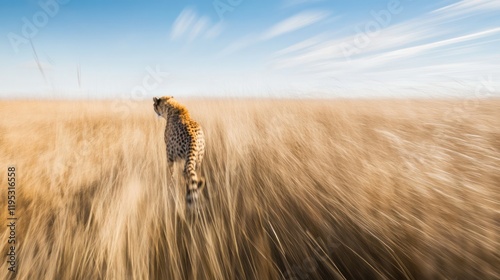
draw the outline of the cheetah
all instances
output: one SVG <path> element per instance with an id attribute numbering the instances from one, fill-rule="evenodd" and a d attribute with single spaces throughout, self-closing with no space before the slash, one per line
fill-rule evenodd
<path id="1" fill-rule="evenodd" d="M 172 96 L 166 96 L 162 97 L 154 97 L 154 110 L 159 117 L 163 117 L 167 122 L 164 136 L 166 145 L 167 160 L 170 172 L 173 171 L 174 162 L 185 161 L 183 173 L 186 183 L 187 192 L 186 195 L 186 201 L 189 208 L 196 201 L 200 199 L 205 186 L 205 179 L 200 176 L 201 165 L 205 150 L 205 142 L 203 130 L 199 124 L 191 118 L 189 113 L 186 107 L 177 102 Z"/>

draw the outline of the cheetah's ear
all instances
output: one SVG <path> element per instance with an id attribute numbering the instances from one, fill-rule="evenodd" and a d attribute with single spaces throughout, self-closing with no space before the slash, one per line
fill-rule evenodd
<path id="1" fill-rule="evenodd" d="M 154 104 L 155 103 L 159 102 L 158 101 L 158 98 L 157 97 L 153 97 Z"/>

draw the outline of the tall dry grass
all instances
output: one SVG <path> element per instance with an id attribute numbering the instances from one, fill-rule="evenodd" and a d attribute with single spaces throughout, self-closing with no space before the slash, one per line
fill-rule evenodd
<path id="1" fill-rule="evenodd" d="M 467 104 L 462 101 L 279 101 L 263 100 L 230 101 L 186 101 L 191 113 L 204 127 L 208 145 L 203 167 L 211 200 L 200 215 L 187 215 L 184 205 L 184 189 L 166 173 L 165 145 L 163 140 L 164 120 L 155 118 L 151 103 L 135 104 L 131 111 L 115 112 L 113 102 L 64 102 L 2 101 L 0 105 L 0 144 L 1 180 L 0 221 L 6 223 L 6 165 L 15 164 L 18 170 L 18 279 L 411 279 L 500 279 L 500 101 L 489 100 Z M 0 229 L 0 252 L 7 253 L 7 229 L 3 225 Z M 8 279 L 7 262 L 0 263 L 0 279 Z"/>

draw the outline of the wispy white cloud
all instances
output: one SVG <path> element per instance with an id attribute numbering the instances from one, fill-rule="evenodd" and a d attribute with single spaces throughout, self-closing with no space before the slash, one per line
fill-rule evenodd
<path id="1" fill-rule="evenodd" d="M 170 35 L 171 39 L 176 39 L 180 37 L 186 33 L 189 29 L 193 22 L 196 21 L 197 16 L 195 11 L 193 9 L 189 8 L 185 8 L 179 15 L 173 24 L 172 30 Z"/>
<path id="2" fill-rule="evenodd" d="M 449 39 L 438 39 L 449 35 L 451 30 L 441 26 L 444 22 L 449 23 L 454 21 L 437 15 L 434 12 L 446 9 L 456 9 L 456 5 L 480 7 L 485 8 L 481 5 L 487 5 L 490 7 L 500 6 L 497 2 L 482 0 L 477 0 L 480 5 L 474 1 L 464 0 L 455 4 L 444 7 L 427 14 L 414 19 L 393 25 L 381 30 L 379 34 L 375 36 L 371 34 L 361 33 L 328 40 L 322 42 L 307 40 L 298 44 L 276 52 L 276 55 L 283 55 L 301 49 L 289 62 L 306 63 L 327 59 L 344 59 L 348 60 L 353 58 L 360 57 L 363 59 L 363 55 L 370 54 L 375 54 L 382 52 L 397 54 L 422 51 L 427 48 L 432 48 L 455 43 L 458 41 L 475 39 L 492 33 L 496 33 L 496 28 L 477 33 L 453 37 Z M 359 47 L 354 43 L 362 37 L 368 40 L 366 46 Z M 307 43 L 308 49 L 306 49 L 300 47 Z M 430 43 L 422 43 L 430 40 Z M 457 15 L 454 16 L 461 18 Z"/>
<path id="3" fill-rule="evenodd" d="M 325 36 L 323 35 L 316 35 L 312 37 L 304 40 L 300 42 L 294 44 L 276 52 L 275 55 L 276 56 L 286 55 L 287 54 L 301 51 L 313 46 L 317 45 L 325 40 Z"/>
<path id="4" fill-rule="evenodd" d="M 261 40 L 268 40 L 278 36 L 298 30 L 318 22 L 326 18 L 330 13 L 323 11 L 306 11 L 290 17 L 276 24 L 262 34 Z"/>
<path id="5" fill-rule="evenodd" d="M 209 39 L 212 39 L 217 37 L 222 33 L 223 29 L 223 24 L 220 22 L 210 27 L 205 33 L 205 37 Z"/>
<path id="6" fill-rule="evenodd" d="M 253 44 L 270 40 L 282 35 L 296 31 L 319 22 L 327 18 L 331 14 L 326 11 L 304 11 L 279 22 L 274 25 L 268 29 L 264 31 L 259 35 L 248 35 L 235 41 L 226 47 L 221 53 L 226 54 L 232 53 L 245 48 Z"/>
<path id="7" fill-rule="evenodd" d="M 235 41 L 231 43 L 223 49 L 219 55 L 223 56 L 226 55 L 234 53 L 243 49 L 253 44 L 259 43 L 258 42 L 258 40 L 255 35 L 248 35 Z"/>
<path id="8" fill-rule="evenodd" d="M 460 43 L 475 40 L 494 35 L 500 33 L 500 28 L 492 28 L 494 29 L 485 30 L 483 31 L 456 37 L 434 42 L 401 49 L 381 54 L 369 59 L 362 59 L 366 65 L 374 66 L 389 62 L 398 59 L 402 59 L 406 57 L 413 56 L 417 55 L 423 52 L 429 51 L 433 49 L 441 48 L 446 46 Z"/>
<path id="9" fill-rule="evenodd" d="M 459 14 L 471 14 L 477 12 L 492 11 L 500 9 L 500 1 L 496 0 L 463 0 L 458 2 L 444 7 L 436 10 L 432 13 L 437 14 L 446 14 L 449 16 L 455 16 Z"/>
<path id="10" fill-rule="evenodd" d="M 214 24 L 213 25 L 209 17 L 203 16 L 198 15 L 196 11 L 192 7 L 187 7 L 181 12 L 174 22 L 172 28 L 170 35 L 170 40 L 178 40 L 183 37 L 187 37 L 190 42 L 198 38 L 202 37 L 211 39 L 216 37 L 220 35 L 224 26 L 220 23 Z"/>
<path id="11" fill-rule="evenodd" d="M 193 40 L 199 36 L 206 30 L 208 29 L 210 22 L 210 21 L 207 17 L 203 16 L 204 17 L 200 17 L 193 25 L 191 29 L 191 31 L 189 35 L 190 40 Z"/>
<path id="12" fill-rule="evenodd" d="M 314 40 L 306 40 L 276 52 L 275 56 L 283 56 L 282 61 L 275 61 L 275 65 L 281 67 L 291 67 L 328 60 L 356 60 L 360 57 L 360 61 L 369 59 L 373 54 L 401 54 L 405 52 L 420 51 L 424 48 L 442 46 L 438 44 L 429 43 L 442 41 L 441 44 L 450 44 L 454 42 L 453 37 L 468 39 L 467 34 L 453 34 L 461 31 L 455 30 L 456 22 L 462 21 L 466 15 L 473 15 L 478 12 L 489 12 L 500 9 L 500 1 L 480 0 L 463 0 L 401 23 L 391 24 L 385 28 L 381 29 L 377 35 L 365 33 L 362 27 L 354 34 L 338 38 L 326 39 L 322 41 Z M 358 42 L 364 40 L 368 41 L 362 47 Z M 365 24 L 376 20 L 371 17 Z M 363 27 L 363 23 L 357 25 Z"/>
<path id="13" fill-rule="evenodd" d="M 500 10 L 500 1 L 472 0 L 464 0 L 402 22 L 392 23 L 375 34 L 367 34 L 363 28 L 355 33 L 342 36 L 314 36 L 275 52 L 269 63 L 277 71 L 299 73 L 307 80 L 316 80 L 318 84 L 334 80 L 339 82 L 332 82 L 338 86 L 345 82 L 347 88 L 357 81 L 364 81 L 358 85 L 367 88 L 380 87 L 392 85 L 397 88 L 402 85 L 409 87 L 448 85 L 456 84 L 460 81 L 468 81 L 472 84 L 484 75 L 496 74 L 500 75 L 500 63 L 493 59 L 492 47 L 500 43 L 500 27 L 494 25 L 472 24 L 477 17 Z M 367 43 L 361 46 L 357 43 L 362 39 L 367 39 Z M 458 30 L 457 26 L 468 26 Z M 375 21 L 375 18 L 371 18 L 366 22 Z"/>
<path id="14" fill-rule="evenodd" d="M 485 38 L 495 38 L 499 39 L 500 27 L 486 30 L 463 35 L 423 44 L 416 45 L 409 47 L 363 56 L 350 60 L 343 59 L 339 50 L 335 48 L 330 49 L 330 54 L 327 48 L 323 48 L 318 51 L 309 52 L 274 60 L 271 64 L 277 69 L 296 67 L 306 71 L 318 73 L 363 73 L 378 72 L 383 69 L 416 67 L 421 64 L 432 63 L 436 56 L 446 60 L 451 51 L 456 53 L 460 49 L 459 58 L 467 60 L 471 53 L 481 53 L 478 47 Z M 432 52 L 438 53 L 434 56 L 428 54 Z M 457 58 L 452 56 L 451 57 L 455 63 Z M 450 61 L 444 61 L 443 64 L 450 64 Z M 413 57 L 415 60 L 408 60 Z"/>

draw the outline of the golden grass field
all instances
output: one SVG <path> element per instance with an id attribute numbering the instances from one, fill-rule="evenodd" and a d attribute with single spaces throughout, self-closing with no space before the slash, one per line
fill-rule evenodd
<path id="1" fill-rule="evenodd" d="M 110 101 L 81 102 L 61 101 L 0 101 L 0 191 L 0 221 L 7 225 L 7 165 L 17 166 L 17 233 L 18 279 L 425 279 L 500 279 L 500 100 L 447 100 L 329 100 L 181 100 L 204 128 L 207 141 L 207 152 L 202 166 L 210 196 L 201 215 L 187 215 L 184 203 L 185 190 L 167 174 L 164 138 L 165 121 L 156 117 L 151 102 L 118 104 Z M 9 279 L 8 265 L 3 259 L 7 251 L 7 228 L 3 225 L 0 229 L 0 279 Z"/>

